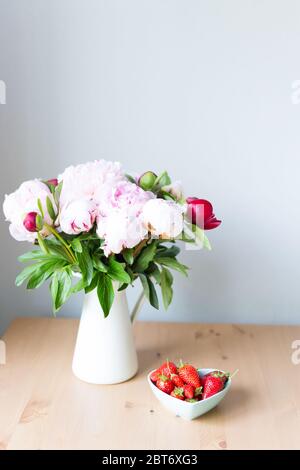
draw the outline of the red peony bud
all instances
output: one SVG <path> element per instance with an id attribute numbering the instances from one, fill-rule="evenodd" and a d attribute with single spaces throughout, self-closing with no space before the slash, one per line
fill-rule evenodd
<path id="1" fill-rule="evenodd" d="M 23 224 L 27 231 L 32 232 L 36 232 L 38 231 L 37 227 L 36 218 L 38 214 L 36 213 L 38 212 L 29 212 L 26 216 L 23 221 Z"/>
<path id="2" fill-rule="evenodd" d="M 58 181 L 57 178 L 55 178 L 47 180 L 47 183 L 56 187 L 58 185 Z"/>
<path id="3" fill-rule="evenodd" d="M 213 212 L 213 208 L 212 204 L 208 201 L 203 199 L 199 199 L 195 197 L 188 197 L 186 200 L 188 206 L 187 213 L 187 217 L 192 223 L 197 225 L 205 230 L 210 230 L 218 227 L 222 222 L 216 218 Z"/>

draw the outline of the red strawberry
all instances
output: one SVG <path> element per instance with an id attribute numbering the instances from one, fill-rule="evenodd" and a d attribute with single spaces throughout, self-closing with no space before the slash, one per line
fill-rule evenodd
<path id="1" fill-rule="evenodd" d="M 160 372 L 157 368 L 157 370 L 153 371 L 150 376 L 151 381 L 155 383 L 155 381 L 156 383 L 159 377 Z"/>
<path id="2" fill-rule="evenodd" d="M 208 378 L 207 377 L 212 375 L 221 378 L 224 384 L 225 384 L 230 376 L 230 373 L 226 373 L 218 370 L 216 370 L 209 373 L 204 377 Z"/>
<path id="3" fill-rule="evenodd" d="M 189 398 L 185 399 L 185 401 L 191 403 L 195 403 L 199 401 L 199 399 L 197 398 Z"/>
<path id="4" fill-rule="evenodd" d="M 192 387 L 197 388 L 201 386 L 201 381 L 199 375 L 197 371 L 192 365 L 188 364 L 183 364 L 181 363 L 178 370 L 178 374 L 183 381 L 188 384 L 194 386 Z"/>
<path id="5" fill-rule="evenodd" d="M 224 378 L 219 376 L 218 374 L 211 373 L 211 374 L 207 376 L 205 383 L 204 390 L 202 398 L 206 399 L 212 396 L 221 391 L 224 387 Z"/>
<path id="6" fill-rule="evenodd" d="M 178 387 L 175 387 L 173 391 L 172 391 L 170 395 L 175 398 L 179 399 L 180 400 L 184 400 L 184 396 L 183 389 Z"/>
<path id="7" fill-rule="evenodd" d="M 167 360 L 167 361 L 160 366 L 159 369 L 160 370 L 162 375 L 164 375 L 169 378 L 171 377 L 171 374 L 177 374 L 177 368 L 175 364 L 174 363 Z"/>
<path id="8" fill-rule="evenodd" d="M 178 374 L 171 374 L 171 377 L 170 377 L 173 382 L 176 386 L 177 387 L 182 387 L 184 386 L 184 382 L 183 381 L 179 376 Z"/>
<path id="9" fill-rule="evenodd" d="M 186 398 L 190 399 L 194 398 L 194 393 L 195 389 L 192 385 L 186 384 L 188 385 L 184 385 L 184 394 Z"/>
<path id="10" fill-rule="evenodd" d="M 204 388 L 206 380 L 209 375 L 210 374 L 206 374 L 206 375 L 201 377 L 202 388 L 203 387 Z"/>
<path id="11" fill-rule="evenodd" d="M 156 383 L 156 386 L 162 391 L 168 394 L 170 394 L 173 390 L 175 386 L 174 385 L 172 381 L 167 377 L 163 375 L 159 375 L 159 377 Z"/>

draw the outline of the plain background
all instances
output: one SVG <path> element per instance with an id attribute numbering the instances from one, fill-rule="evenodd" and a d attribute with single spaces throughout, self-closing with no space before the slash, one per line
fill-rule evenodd
<path id="1" fill-rule="evenodd" d="M 191 267 L 189 280 L 176 276 L 175 300 L 167 313 L 145 306 L 141 318 L 146 320 L 279 323 L 300 323 L 299 231 L 300 109 L 295 88 L 300 76 L 300 3 L 296 0 L 222 0 L 0 0 L 0 77 L 7 85 L 7 104 L 0 106 L 1 197 L 17 188 L 22 181 L 34 177 L 53 178 L 68 165 L 100 158 L 121 161 L 126 169 L 138 172 L 168 169 L 173 178 L 182 180 L 187 194 L 210 199 L 223 223 L 219 229 L 209 233 L 213 251 L 182 252 L 181 260 Z M 1 293 L 0 333 L 16 315 L 52 315 L 47 287 L 31 292 L 14 286 L 14 278 L 20 268 L 16 256 L 31 247 L 11 240 L 3 216 L 0 225 L 1 247 L 0 289 Z M 70 300 L 60 315 L 79 315 L 81 300 L 79 296 Z M 138 288 L 129 292 L 131 304 L 137 294 Z"/>

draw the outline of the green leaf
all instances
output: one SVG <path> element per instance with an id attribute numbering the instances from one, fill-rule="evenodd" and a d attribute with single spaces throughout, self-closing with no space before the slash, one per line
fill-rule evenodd
<path id="1" fill-rule="evenodd" d="M 37 201 L 37 205 L 40 212 L 40 214 L 42 217 L 43 219 L 44 217 L 44 213 L 42 205 L 40 198 L 38 198 Z"/>
<path id="2" fill-rule="evenodd" d="M 131 279 L 128 273 L 126 272 L 123 264 L 118 262 L 112 258 L 110 256 L 109 260 L 108 275 L 114 280 L 115 280 L 129 284 L 131 281 Z"/>
<path id="3" fill-rule="evenodd" d="M 148 268 L 149 264 L 153 259 L 154 258 L 157 246 L 155 241 L 152 242 L 152 243 L 148 245 L 143 249 L 138 257 L 135 261 L 133 266 L 133 270 L 138 272 L 142 272 L 146 270 Z"/>
<path id="4" fill-rule="evenodd" d="M 43 265 L 35 271 L 30 277 L 27 284 L 27 289 L 34 289 L 40 287 L 53 273 L 53 269 L 46 269 Z"/>
<path id="5" fill-rule="evenodd" d="M 33 289 L 37 288 L 43 284 L 53 273 L 55 271 L 64 267 L 65 265 L 65 261 L 63 260 L 59 260 L 57 261 L 51 261 L 43 263 L 39 263 L 39 265 L 29 278 L 27 285 L 27 289 Z"/>
<path id="6" fill-rule="evenodd" d="M 158 263 L 162 265 L 178 271 L 182 273 L 186 276 L 187 276 L 187 270 L 190 269 L 186 266 L 178 262 L 175 258 L 167 257 L 156 257 L 155 260 Z"/>
<path id="7" fill-rule="evenodd" d="M 118 289 L 118 292 L 120 292 L 124 290 L 128 287 L 128 284 L 126 283 L 121 283 Z"/>
<path id="8" fill-rule="evenodd" d="M 56 292 L 54 303 L 54 311 L 58 311 L 61 307 L 69 298 L 72 292 L 72 275 L 71 270 L 67 269 L 65 270 L 60 270 L 55 272 L 52 279 L 52 284 L 54 281 L 54 285 L 52 297 L 53 299 L 53 294 Z M 57 282 L 57 287 L 56 285 Z"/>
<path id="9" fill-rule="evenodd" d="M 56 310 L 55 306 L 58 289 L 58 284 L 57 273 L 54 273 L 51 280 L 50 286 L 50 290 L 52 299 L 52 304 L 53 312 L 55 315 Z"/>
<path id="10" fill-rule="evenodd" d="M 159 304 L 158 299 L 154 285 L 150 278 L 147 275 L 140 273 L 139 276 L 143 287 L 144 293 L 146 297 L 154 308 L 159 309 Z"/>
<path id="11" fill-rule="evenodd" d="M 40 264 L 41 263 L 36 263 L 26 267 L 20 272 L 16 278 L 15 283 L 16 286 L 19 286 L 33 274 L 39 268 Z"/>
<path id="12" fill-rule="evenodd" d="M 81 239 L 75 238 L 71 241 L 71 245 L 74 251 L 80 253 L 82 253 L 82 246 L 80 240 Z"/>
<path id="13" fill-rule="evenodd" d="M 46 259 L 46 261 L 49 257 L 50 256 L 46 254 L 40 250 L 34 250 L 32 251 L 24 253 L 26 254 L 21 255 L 18 257 L 18 261 L 22 262 L 22 263 L 35 260 L 41 260 Z"/>
<path id="14" fill-rule="evenodd" d="M 131 175 L 127 174 L 125 175 L 128 181 L 132 183 L 136 184 L 136 181 L 135 180 Z"/>
<path id="15" fill-rule="evenodd" d="M 59 257 L 64 259 L 70 263 L 70 259 L 68 254 L 63 246 L 58 240 L 54 239 L 50 239 L 46 238 L 48 239 L 44 239 L 44 242 L 50 252 L 50 253 L 54 254 Z"/>
<path id="16" fill-rule="evenodd" d="M 85 286 L 85 292 L 86 294 L 92 291 L 97 287 L 98 281 L 98 272 L 96 272 L 93 277 L 92 281 L 91 282 L 88 286 Z"/>
<path id="17" fill-rule="evenodd" d="M 164 170 L 156 179 L 154 184 L 154 188 L 156 186 L 161 186 L 159 187 L 165 186 L 171 184 L 171 179 L 167 172 L 165 171 Z"/>
<path id="18" fill-rule="evenodd" d="M 196 243 L 199 244 L 210 251 L 211 249 L 211 245 L 203 229 L 199 228 L 197 225 L 193 225 L 193 230 L 195 234 L 196 238 Z"/>
<path id="19" fill-rule="evenodd" d="M 62 188 L 63 184 L 63 181 L 61 181 L 55 188 L 54 195 L 54 199 L 57 206 L 58 208 L 59 204 L 59 201 Z"/>
<path id="20" fill-rule="evenodd" d="M 180 239 L 186 242 L 192 242 L 197 244 L 202 247 L 208 249 L 210 252 L 211 248 L 211 245 L 208 238 L 205 233 L 205 231 L 196 225 L 185 221 L 185 224 L 184 229 L 181 235 Z"/>
<path id="21" fill-rule="evenodd" d="M 82 278 L 81 276 L 81 278 L 76 284 L 72 286 L 72 293 L 77 293 L 86 287 L 85 286 L 83 279 Z"/>
<path id="22" fill-rule="evenodd" d="M 122 255 L 127 264 L 132 265 L 134 260 L 133 253 L 133 249 L 127 249 L 129 248 L 122 250 Z"/>
<path id="23" fill-rule="evenodd" d="M 146 274 L 154 278 L 157 283 L 160 284 L 161 280 L 161 275 L 160 271 L 158 267 L 155 263 L 151 262 L 149 265 L 148 269 L 146 270 Z"/>
<path id="24" fill-rule="evenodd" d="M 171 273 L 165 268 L 163 268 L 161 274 L 161 289 L 164 306 L 166 310 L 167 310 L 172 300 L 173 294 L 172 284 L 173 282 L 173 277 Z"/>
<path id="25" fill-rule="evenodd" d="M 178 246 L 174 245 L 170 247 L 160 246 L 157 251 L 157 256 L 168 257 L 175 257 L 179 254 L 180 250 L 180 249 Z"/>
<path id="26" fill-rule="evenodd" d="M 37 237 L 39 245 L 41 249 L 45 254 L 49 254 L 49 251 L 46 244 L 45 243 L 44 239 L 41 237 L 40 233 L 37 233 Z"/>
<path id="27" fill-rule="evenodd" d="M 164 199 L 168 201 L 176 201 L 176 198 L 174 197 L 169 193 L 162 190 L 159 192 L 159 196 L 160 196 Z"/>
<path id="28" fill-rule="evenodd" d="M 93 255 L 92 259 L 94 268 L 97 270 L 101 272 L 106 272 L 108 271 L 108 267 L 100 260 L 99 256 Z"/>
<path id="29" fill-rule="evenodd" d="M 41 229 L 42 230 L 44 223 L 42 216 L 39 214 L 37 214 L 36 217 L 36 225 L 37 231 L 38 233 Z"/>
<path id="30" fill-rule="evenodd" d="M 53 222 L 54 222 L 56 218 L 56 214 L 54 210 L 53 205 L 48 195 L 46 198 L 46 204 L 47 210 Z"/>
<path id="31" fill-rule="evenodd" d="M 77 252 L 76 254 L 79 265 L 82 275 L 84 281 L 86 285 L 90 284 L 92 280 L 94 272 L 93 263 L 88 250 L 85 244 L 82 244 L 82 252 Z"/>
<path id="32" fill-rule="evenodd" d="M 109 314 L 114 298 L 114 291 L 112 281 L 108 275 L 104 273 L 99 273 L 98 276 L 97 295 L 104 314 L 105 319 Z"/>

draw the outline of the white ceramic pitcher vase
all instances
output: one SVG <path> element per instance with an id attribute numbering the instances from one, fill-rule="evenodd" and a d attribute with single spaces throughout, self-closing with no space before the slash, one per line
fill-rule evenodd
<path id="1" fill-rule="evenodd" d="M 105 318 L 98 299 L 96 289 L 85 295 L 83 306 L 74 354 L 72 367 L 74 375 L 84 381 L 94 384 L 114 384 L 126 381 L 133 377 L 137 373 L 138 365 L 136 350 L 134 342 L 132 325 L 142 305 L 144 298 L 143 294 L 141 294 L 130 316 L 128 306 L 125 290 L 118 292 L 115 284 L 115 297 L 109 315 Z"/>

